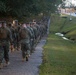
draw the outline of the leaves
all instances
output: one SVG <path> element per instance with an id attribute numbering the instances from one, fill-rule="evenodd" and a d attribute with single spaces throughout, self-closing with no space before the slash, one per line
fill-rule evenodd
<path id="1" fill-rule="evenodd" d="M 50 12 L 55 12 L 56 9 L 58 4 L 62 1 L 60 0 L 0 0 L 0 15 L 6 15 L 6 16 L 10 15 L 8 16 L 19 17 L 25 16 L 28 17 L 26 16 L 36 15 L 41 14 L 39 13 L 48 14 Z M 55 7 L 55 5 L 56 5 L 56 6 Z M 5 14 L 3 14 L 3 13 L 4 13 Z"/>

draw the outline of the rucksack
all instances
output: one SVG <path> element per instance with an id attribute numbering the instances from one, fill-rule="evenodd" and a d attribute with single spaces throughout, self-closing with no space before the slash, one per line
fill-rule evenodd
<path id="1" fill-rule="evenodd" d="M 20 32 L 20 37 L 23 39 L 27 37 L 28 36 L 28 32 L 27 29 L 23 28 L 25 29 L 21 29 Z"/>
<path id="2" fill-rule="evenodd" d="M 7 33 L 8 33 L 6 28 L 0 28 L 0 39 L 6 39 L 7 37 Z"/>

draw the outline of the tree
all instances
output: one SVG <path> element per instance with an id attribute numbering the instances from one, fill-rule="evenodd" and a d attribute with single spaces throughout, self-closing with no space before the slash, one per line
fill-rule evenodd
<path id="1" fill-rule="evenodd" d="M 60 4 L 61 0 L 0 0 L 0 17 L 1 15 L 4 16 L 8 16 L 21 18 L 25 16 L 26 17 L 32 16 L 33 15 L 37 15 L 41 13 L 46 14 L 48 14 L 50 12 L 55 12 L 57 8 L 58 4 Z"/>

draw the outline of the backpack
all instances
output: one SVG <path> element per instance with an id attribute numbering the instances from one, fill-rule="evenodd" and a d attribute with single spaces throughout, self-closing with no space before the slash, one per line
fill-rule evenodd
<path id="1" fill-rule="evenodd" d="M 26 38 L 28 33 L 27 30 L 28 29 L 21 29 L 20 32 L 20 36 L 22 39 Z"/>
<path id="2" fill-rule="evenodd" d="M 0 39 L 6 39 L 7 37 L 7 29 L 5 28 L 0 28 Z"/>

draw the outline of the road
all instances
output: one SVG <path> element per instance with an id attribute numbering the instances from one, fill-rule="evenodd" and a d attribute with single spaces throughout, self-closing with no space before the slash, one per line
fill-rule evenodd
<path id="1" fill-rule="evenodd" d="M 22 62 L 21 59 L 21 51 L 16 51 L 12 53 L 10 51 L 10 63 L 11 63 L 8 67 L 4 67 L 4 68 L 0 70 L 0 75 L 38 75 L 39 71 L 39 67 L 42 62 L 42 52 L 43 48 L 42 48 L 44 45 L 46 41 L 46 37 L 43 37 L 42 39 L 38 44 L 35 49 L 35 51 L 30 57 L 28 62 L 24 61 L 26 62 Z"/>

